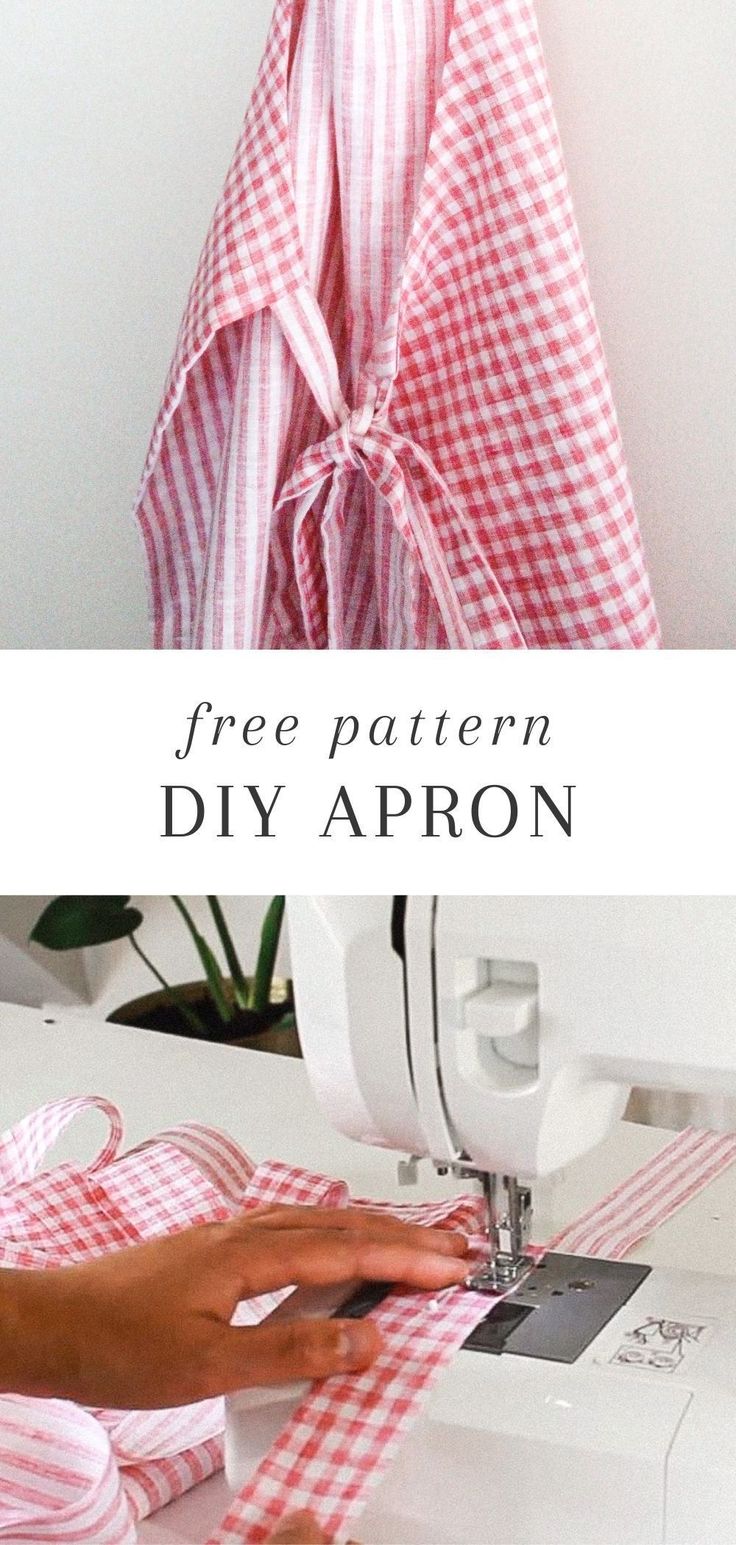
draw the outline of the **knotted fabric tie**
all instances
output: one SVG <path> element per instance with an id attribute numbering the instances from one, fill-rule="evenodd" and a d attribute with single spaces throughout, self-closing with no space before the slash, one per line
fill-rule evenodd
<path id="1" fill-rule="evenodd" d="M 296 577 L 307 638 L 311 647 L 320 647 L 324 637 L 324 589 L 327 595 L 327 640 L 330 647 L 342 646 L 341 568 L 339 543 L 350 479 L 363 475 L 382 499 L 411 560 L 409 607 L 414 640 L 419 646 L 426 633 L 426 587 L 439 615 L 450 648 L 487 648 L 489 615 L 499 647 L 526 647 L 512 609 L 493 572 L 489 560 L 455 496 L 431 458 L 415 442 L 391 428 L 389 413 L 394 383 L 389 350 L 382 366 L 360 371 L 356 389 L 357 405 L 352 409 L 345 400 L 334 349 L 318 304 L 308 289 L 302 289 L 273 306 L 276 316 L 329 429 L 328 435 L 303 451 L 279 492 L 276 509 L 295 504 L 293 548 Z M 438 502 L 442 529 L 453 532 L 451 548 L 445 550 L 438 535 Z M 316 500 L 327 489 L 318 523 L 314 518 Z M 435 512 L 427 504 L 427 482 L 433 487 Z"/>

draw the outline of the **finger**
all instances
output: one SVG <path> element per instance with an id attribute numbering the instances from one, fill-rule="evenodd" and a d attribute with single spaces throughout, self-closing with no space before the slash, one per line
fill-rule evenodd
<path id="1" fill-rule="evenodd" d="M 463 1234 L 450 1230 L 437 1229 L 406 1223 L 387 1214 L 371 1212 L 358 1208 L 337 1210 L 295 1206 L 259 1209 L 237 1222 L 248 1229 L 313 1229 L 322 1228 L 335 1231 L 358 1230 L 383 1236 L 390 1232 L 392 1237 L 423 1241 L 425 1246 L 440 1254 L 459 1255 L 467 1253 L 469 1247 L 467 1239 Z"/>
<path id="2" fill-rule="evenodd" d="M 323 1379 L 338 1374 L 361 1372 L 371 1365 L 381 1350 L 382 1340 L 376 1325 L 370 1320 L 306 1319 L 276 1324 L 265 1323 L 253 1328 L 225 1327 L 217 1355 L 215 1374 L 218 1390 L 224 1393 L 243 1388 L 289 1384 L 295 1381 Z"/>
<path id="3" fill-rule="evenodd" d="M 389 1212 L 374 1211 L 361 1207 L 346 1207 L 336 1208 L 307 1205 L 292 1205 L 281 1204 L 265 1206 L 250 1210 L 243 1218 L 243 1223 L 269 1227 L 313 1227 L 322 1226 L 338 1228 L 355 1227 L 370 1227 L 379 1222 L 392 1229 L 416 1229 L 417 1225 L 409 1225 Z"/>
<path id="4" fill-rule="evenodd" d="M 269 1538 L 267 1545 L 329 1545 L 328 1537 L 322 1530 L 313 1515 L 306 1511 L 299 1511 L 282 1520 Z"/>
<path id="5" fill-rule="evenodd" d="M 411 1240 L 393 1237 L 389 1231 L 379 1236 L 358 1231 L 332 1232 L 302 1230 L 257 1230 L 236 1239 L 241 1297 L 287 1286 L 325 1286 L 354 1280 L 397 1282 L 423 1290 L 441 1289 L 462 1281 L 467 1269 L 464 1257 L 435 1251 L 420 1229 Z"/>

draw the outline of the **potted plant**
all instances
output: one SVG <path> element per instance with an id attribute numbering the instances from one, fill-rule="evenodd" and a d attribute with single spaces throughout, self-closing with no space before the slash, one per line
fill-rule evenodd
<path id="1" fill-rule="evenodd" d="M 159 984 L 156 991 L 125 1004 L 107 1016 L 110 1021 L 196 1038 L 246 1046 L 293 1056 L 300 1055 L 291 983 L 274 975 L 284 916 L 284 896 L 273 897 L 263 920 L 257 960 L 253 976 L 245 976 L 223 909 L 217 897 L 206 897 L 225 965 L 224 970 L 213 946 L 202 934 L 181 896 L 170 898 L 195 946 L 203 971 L 202 979 L 184 984 L 171 984 L 144 951 L 137 937 L 144 913 L 130 904 L 131 897 L 90 897 L 58 897 L 47 905 L 31 932 L 31 940 L 47 948 L 61 951 L 89 948 L 125 938 Z"/>

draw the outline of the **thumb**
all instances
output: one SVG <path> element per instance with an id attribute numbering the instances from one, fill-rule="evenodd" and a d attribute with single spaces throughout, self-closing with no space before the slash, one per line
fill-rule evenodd
<path id="1" fill-rule="evenodd" d="M 371 1365 L 380 1351 L 382 1343 L 378 1330 L 370 1320 L 298 1319 L 291 1321 L 244 1328 L 228 1327 L 223 1344 L 224 1364 L 221 1383 L 223 1392 L 256 1386 L 280 1385 L 299 1380 L 321 1379 L 340 1373 L 360 1372 Z"/>
<path id="2" fill-rule="evenodd" d="M 328 1538 L 322 1531 L 313 1515 L 306 1511 L 300 1511 L 283 1519 L 269 1537 L 267 1545 L 328 1545 Z"/>

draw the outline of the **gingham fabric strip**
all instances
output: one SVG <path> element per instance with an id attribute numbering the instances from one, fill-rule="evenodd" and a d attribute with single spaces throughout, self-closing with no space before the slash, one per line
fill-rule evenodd
<path id="1" fill-rule="evenodd" d="M 200 1126 L 180 1126 L 118 1158 L 122 1127 L 118 1112 L 106 1100 L 80 1099 L 44 1107 L 0 1140 L 0 1162 L 6 1181 L 0 1200 L 0 1264 L 47 1266 L 100 1253 L 132 1238 L 145 1238 L 251 1207 L 281 1205 L 347 1206 L 350 1196 L 344 1183 L 275 1163 L 255 1167 L 230 1138 Z M 175 1411 L 135 1413 L 83 1411 L 64 1402 L 31 1400 L 11 1395 L 0 1397 L 0 1537 L 12 1541 L 90 1541 L 97 1545 L 135 1545 L 135 1523 L 221 1468 L 223 1408 L 218 1400 Z M 385 1469 L 438 1374 L 488 1309 L 488 1298 L 459 1289 L 435 1296 L 395 1291 L 376 1311 L 386 1348 L 368 1375 L 314 1385 L 210 1544 L 263 1540 L 282 1513 L 304 1500 L 337 1532 L 361 1509 L 371 1485 Z M 620 1254 L 668 1217 L 736 1159 L 736 1139 L 689 1130 L 552 1243 L 591 1254 Z M 102 1109 L 110 1123 L 110 1138 L 88 1172 L 65 1165 L 37 1174 L 51 1144 L 72 1118 L 90 1108 Z M 353 1204 L 391 1212 L 411 1221 L 476 1233 L 482 1223 L 479 1198 L 465 1196 L 437 1203 L 396 1206 L 361 1199 Z M 270 1294 L 241 1306 L 238 1319 L 253 1324 L 271 1311 L 284 1295 Z"/>
<path id="2" fill-rule="evenodd" d="M 275 0 L 270 35 L 242 133 L 194 281 L 135 507 L 147 561 L 154 642 L 157 647 L 395 648 L 653 647 L 658 631 L 599 331 L 595 320 L 532 0 L 306 0 Z"/>
<path id="3" fill-rule="evenodd" d="M 592 1207 L 575 1223 L 561 1231 L 546 1248 L 616 1260 L 624 1258 L 638 1243 L 678 1211 L 736 1159 L 736 1135 L 688 1128 L 681 1133 L 652 1160 L 613 1190 L 606 1199 Z"/>

